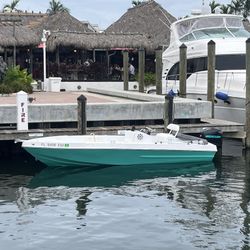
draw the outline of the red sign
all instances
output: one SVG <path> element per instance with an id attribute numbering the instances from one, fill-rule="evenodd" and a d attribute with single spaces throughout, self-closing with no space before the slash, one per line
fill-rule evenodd
<path id="1" fill-rule="evenodd" d="M 36 47 L 40 48 L 44 48 L 44 43 L 41 43 Z"/>

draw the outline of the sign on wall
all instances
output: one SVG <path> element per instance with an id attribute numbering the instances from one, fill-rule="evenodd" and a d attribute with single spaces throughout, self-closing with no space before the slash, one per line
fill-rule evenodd
<path id="1" fill-rule="evenodd" d="M 28 94 L 23 91 L 19 91 L 16 96 L 17 106 L 17 130 L 28 130 Z"/>

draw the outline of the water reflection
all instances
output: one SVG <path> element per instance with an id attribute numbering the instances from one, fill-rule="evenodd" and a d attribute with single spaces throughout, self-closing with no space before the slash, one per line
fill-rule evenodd
<path id="1" fill-rule="evenodd" d="M 20 246 L 27 241 L 27 236 L 33 232 L 37 233 L 36 240 L 30 238 L 33 249 L 41 249 L 40 240 L 46 242 L 46 246 L 52 246 L 56 249 L 69 249 L 67 248 L 81 249 L 83 244 L 89 249 L 106 249 L 101 247 L 108 245 L 109 249 L 118 249 L 122 245 L 132 244 L 130 249 L 203 249 L 249 249 L 250 241 L 250 152 L 234 157 L 230 152 L 210 164 L 151 166 L 135 166 L 88 168 L 46 168 L 32 175 L 0 173 L 0 191 L 2 195 L 0 202 L 0 232 L 3 239 L 3 250 L 13 242 L 8 235 L 12 235 L 19 239 Z M 63 243 L 59 246 L 50 235 L 58 237 Z M 140 237 L 146 240 L 139 242 Z M 13 190 L 10 195 L 7 190 Z M 152 239 L 159 239 L 153 243 Z M 65 234 L 69 237 L 65 240 Z M 155 243 L 154 247 L 150 244 Z"/>
<path id="2" fill-rule="evenodd" d="M 129 183 L 136 180 L 157 178 L 162 177 L 169 177 L 190 175 L 191 176 L 215 170 L 214 164 L 212 163 L 198 164 L 191 164 L 155 165 L 145 166 L 141 165 L 137 166 L 132 166 L 88 167 L 66 167 L 46 168 L 32 178 L 29 184 L 30 189 L 43 186 L 52 187 L 58 186 L 77 187 L 118 187 Z"/>

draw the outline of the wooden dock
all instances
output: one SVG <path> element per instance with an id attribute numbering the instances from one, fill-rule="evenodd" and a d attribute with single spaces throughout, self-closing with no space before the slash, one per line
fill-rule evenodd
<path id="1" fill-rule="evenodd" d="M 129 121 L 134 121 L 136 128 L 150 127 L 159 132 L 164 130 L 164 96 L 150 95 L 136 92 L 126 91 L 99 90 L 91 89 L 87 92 L 40 93 L 35 93 L 32 95 L 35 99 L 29 106 L 29 123 L 40 125 L 35 127 L 36 129 L 30 129 L 27 131 L 17 131 L 15 126 L 16 116 L 15 96 L 0 98 L 0 141 L 14 141 L 18 139 L 27 139 L 44 136 L 65 135 L 72 135 L 77 134 L 77 97 L 83 94 L 87 96 L 87 118 L 91 125 L 87 129 L 87 133 L 106 134 L 116 133 L 117 130 L 126 129 L 131 129 L 133 124 Z M 221 131 L 225 137 L 238 138 L 242 139 L 245 138 L 244 125 L 237 123 L 215 119 L 211 119 L 211 102 L 192 100 L 184 98 L 174 98 L 174 119 L 180 126 L 181 132 L 194 134 L 202 132 L 203 128 L 215 128 Z M 60 126 L 51 126 L 51 124 L 60 124 Z M 183 125 L 183 120 L 186 121 Z M 34 128 L 34 126 L 29 127 Z"/>
<path id="2" fill-rule="evenodd" d="M 223 137 L 233 138 L 240 139 L 245 139 L 244 125 L 243 124 L 215 119 L 202 119 L 200 123 L 180 124 L 180 131 L 183 133 L 198 134 L 202 132 L 204 128 L 208 129 L 210 128 L 214 128 L 219 130 L 223 133 Z M 53 129 L 49 128 L 47 129 L 31 129 L 27 131 L 18 131 L 15 129 L 6 129 L 0 130 L 0 141 L 10 140 L 14 141 L 18 139 L 24 140 L 33 138 L 38 137 L 48 136 L 65 135 L 75 135 L 78 133 L 77 128 L 57 128 Z M 106 126 L 104 127 L 93 127 L 87 128 L 87 134 L 91 133 L 100 134 L 115 134 L 119 130 L 127 129 L 131 129 L 133 126 Z M 141 125 L 136 127 L 137 129 L 141 129 L 147 126 L 153 129 L 157 132 L 164 132 L 164 125 Z"/>

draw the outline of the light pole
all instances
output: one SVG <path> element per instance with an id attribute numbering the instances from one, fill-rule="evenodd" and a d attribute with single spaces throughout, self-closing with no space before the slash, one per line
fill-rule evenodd
<path id="1" fill-rule="evenodd" d="M 50 34 L 50 31 L 48 30 L 43 30 L 42 37 L 41 42 L 42 40 L 43 48 L 43 90 L 45 90 L 45 85 L 47 88 L 46 83 L 47 83 L 46 80 L 47 79 L 46 76 L 46 46 L 47 38 Z"/>

